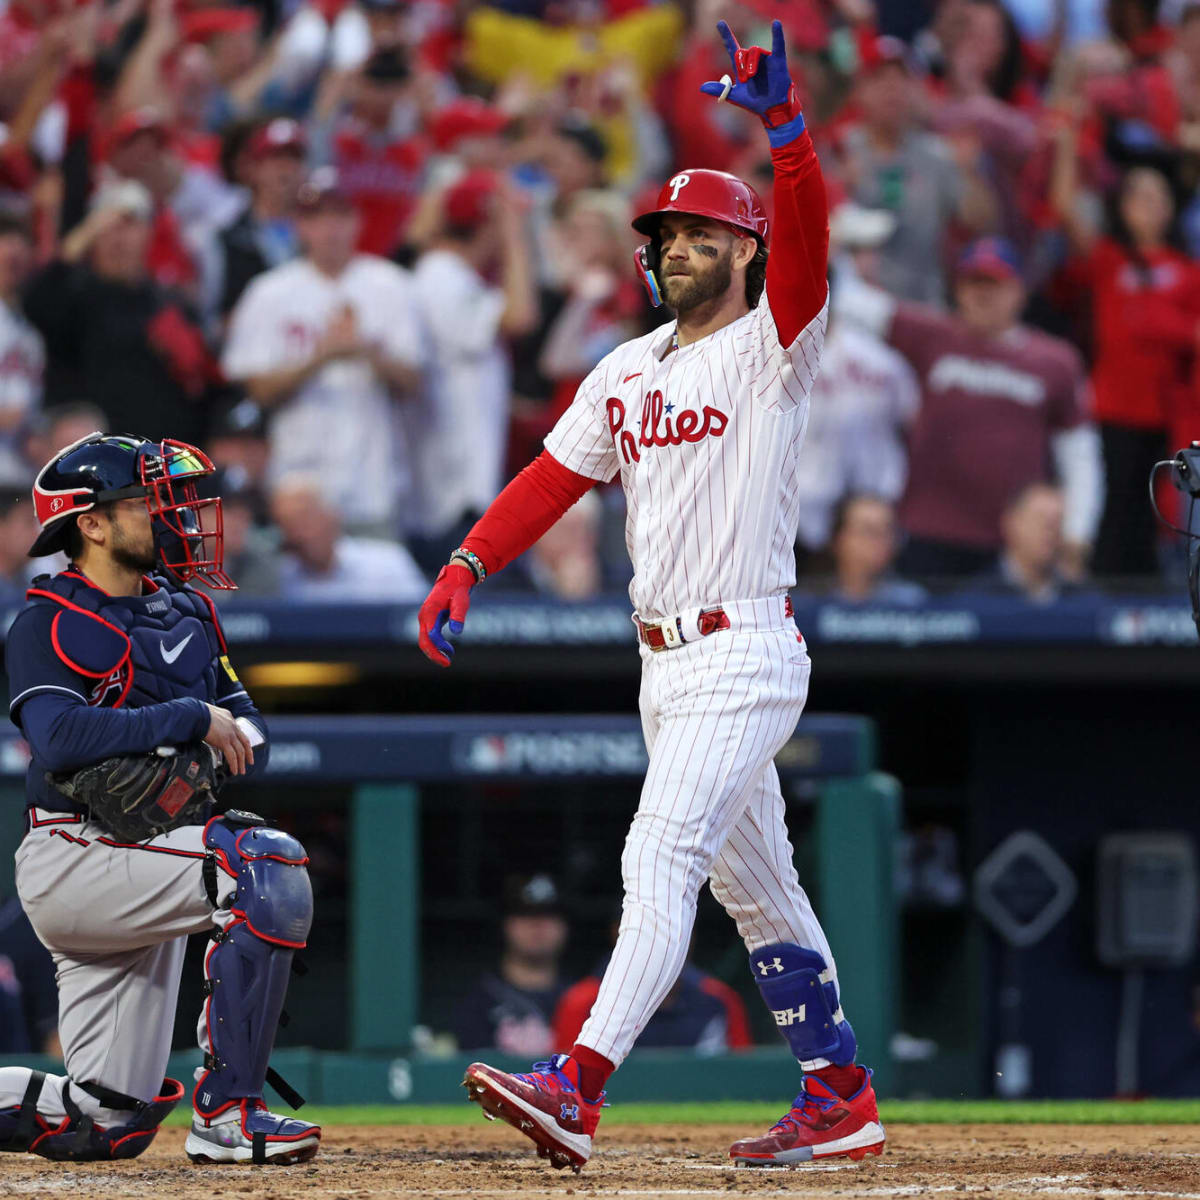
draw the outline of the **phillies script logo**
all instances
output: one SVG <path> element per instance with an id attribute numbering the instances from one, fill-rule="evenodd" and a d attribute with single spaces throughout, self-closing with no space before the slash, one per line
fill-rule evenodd
<path id="1" fill-rule="evenodd" d="M 611 396 L 606 400 L 608 424 L 610 432 L 626 463 L 640 462 L 639 447 L 658 447 L 677 446 L 685 442 L 696 443 L 709 436 L 721 437 L 729 424 L 727 414 L 706 405 L 700 414 L 687 408 L 676 417 L 672 415 L 674 405 L 664 402 L 663 394 L 659 389 L 645 394 L 638 437 L 624 428 L 626 409 L 621 400 Z"/>

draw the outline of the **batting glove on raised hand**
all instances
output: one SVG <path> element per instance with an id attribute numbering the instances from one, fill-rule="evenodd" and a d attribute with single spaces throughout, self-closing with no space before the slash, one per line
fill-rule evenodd
<path id="1" fill-rule="evenodd" d="M 477 580 L 471 570 L 456 561 L 443 567 L 436 578 L 433 588 L 419 611 L 419 647 L 430 660 L 441 666 L 450 667 L 455 648 L 442 632 L 448 621 L 450 633 L 456 635 L 461 634 L 470 603 L 470 589 Z"/>
<path id="2" fill-rule="evenodd" d="M 771 145 L 780 145 L 796 136 L 805 128 L 799 101 L 787 64 L 785 39 L 781 23 L 778 19 L 772 23 L 772 48 L 770 52 L 760 47 L 742 48 L 725 21 L 720 21 L 717 27 L 725 44 L 736 78 L 736 83 L 727 75 L 720 81 L 708 81 L 701 85 L 701 91 L 758 115 L 766 127 Z"/>

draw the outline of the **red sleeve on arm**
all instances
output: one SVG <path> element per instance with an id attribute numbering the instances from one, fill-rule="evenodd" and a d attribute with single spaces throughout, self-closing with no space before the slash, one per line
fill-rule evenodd
<path id="1" fill-rule="evenodd" d="M 492 503 L 464 540 L 463 546 L 481 559 L 489 574 L 499 571 L 539 540 L 597 481 L 570 470 L 544 451 L 516 476 Z"/>
<path id="2" fill-rule="evenodd" d="M 827 266 L 829 231 L 827 199 L 820 166 L 809 132 L 805 129 L 796 139 L 771 150 L 774 173 L 774 218 L 766 274 L 766 292 L 781 344 L 787 348 L 811 320 L 819 314 L 827 294 Z"/>

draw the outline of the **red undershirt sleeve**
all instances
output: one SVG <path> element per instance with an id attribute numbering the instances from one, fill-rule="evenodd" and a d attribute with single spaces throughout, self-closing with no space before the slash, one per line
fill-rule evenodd
<path id="1" fill-rule="evenodd" d="M 820 165 L 807 129 L 793 140 L 770 150 L 774 169 L 774 220 L 766 271 L 766 293 L 781 345 L 787 349 L 821 310 L 827 295 L 827 264 L 829 233 L 827 198 Z"/>
<path id="2" fill-rule="evenodd" d="M 532 546 L 598 481 L 571 471 L 544 450 L 502 490 L 464 540 L 462 545 L 480 558 L 489 574 L 499 571 Z"/>

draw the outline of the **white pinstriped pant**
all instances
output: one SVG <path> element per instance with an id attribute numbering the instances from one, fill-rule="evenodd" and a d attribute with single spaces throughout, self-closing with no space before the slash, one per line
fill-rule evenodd
<path id="1" fill-rule="evenodd" d="M 783 616 L 783 598 L 725 606 L 754 612 L 749 630 L 735 619 L 735 627 L 657 654 L 642 646 L 643 673 L 639 705 L 650 762 L 622 859 L 624 905 L 617 942 L 590 1015 L 577 1040 L 616 1064 L 621 1062 L 678 977 L 686 959 L 699 892 L 704 880 L 735 922 L 748 951 L 781 941 L 818 950 L 836 973 L 828 943 L 795 871 L 774 756 L 793 733 L 806 699 L 811 663 L 793 622 Z"/>

